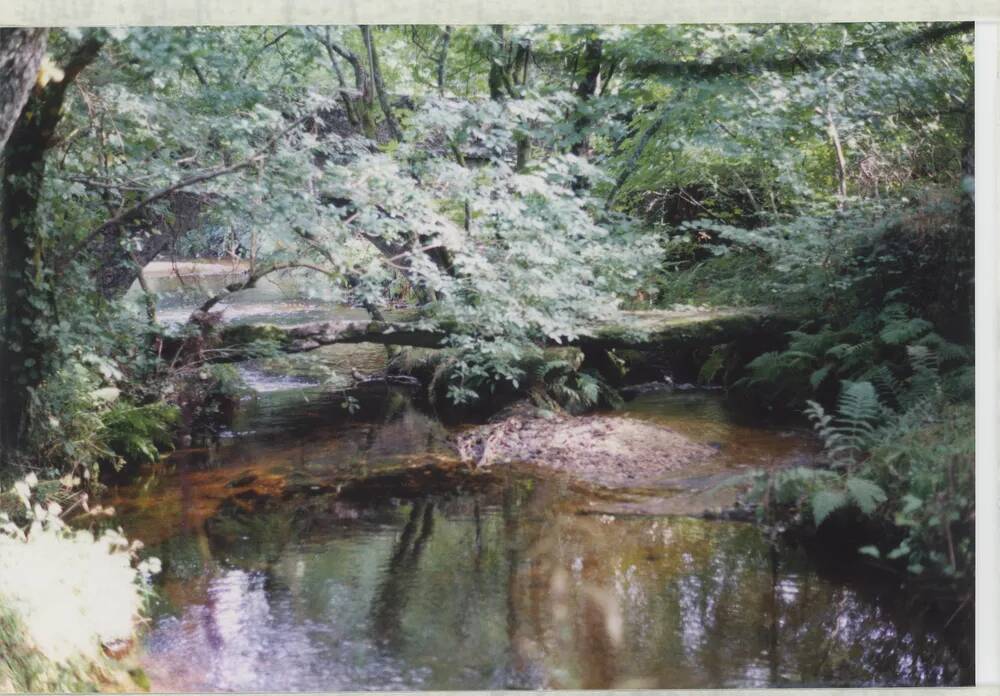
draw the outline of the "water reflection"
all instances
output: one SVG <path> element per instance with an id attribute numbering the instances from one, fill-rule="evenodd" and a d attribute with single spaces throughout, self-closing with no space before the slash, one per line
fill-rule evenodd
<path id="1" fill-rule="evenodd" d="M 461 482 L 431 496 L 418 486 L 369 495 L 290 494 L 289 477 L 384 466 L 405 454 L 425 453 L 446 435 L 439 424 L 404 400 L 373 409 L 348 428 L 316 416 L 291 445 L 272 436 L 240 439 L 215 452 L 212 467 L 194 453 L 134 495 L 139 502 L 122 508 L 126 531 L 151 540 L 164 563 L 159 603 L 148 642 L 146 663 L 156 689 L 245 690 L 581 688 L 957 684 L 959 667 L 948 642 L 898 607 L 899 593 L 866 583 L 847 583 L 823 574 L 796 548 L 772 549 L 753 525 L 662 516 L 592 514 L 589 495 L 561 481 L 508 472 L 475 485 Z M 788 437 L 772 432 L 772 449 L 784 447 Z M 731 437 L 720 444 L 738 452 Z"/>
<path id="2" fill-rule="evenodd" d="M 161 551 L 167 558 L 163 608 L 151 634 L 148 659 L 158 688 L 234 689 L 473 688 L 550 687 L 717 687 L 798 684 L 939 684 L 954 681 L 957 668 L 936 635 L 907 628 L 880 598 L 819 578 L 795 552 L 774 557 L 751 526 L 686 519 L 610 519 L 558 511 L 559 493 L 523 483 L 505 506 L 502 494 L 488 496 L 476 525 L 476 501 L 464 497 L 415 501 L 392 508 L 358 508 L 353 518 L 317 510 L 289 524 L 272 524 L 295 513 L 286 510 L 264 513 L 262 520 L 230 513 L 225 525 L 207 527 L 210 558 L 201 564 L 201 581 L 191 582 L 191 569 L 177 545 L 198 543 L 197 537 L 178 538 Z"/>

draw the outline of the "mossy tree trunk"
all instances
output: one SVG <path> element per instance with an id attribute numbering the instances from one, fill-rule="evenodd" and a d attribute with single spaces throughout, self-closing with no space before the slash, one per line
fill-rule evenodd
<path id="1" fill-rule="evenodd" d="M 54 142 L 67 90 L 79 73 L 97 57 L 102 43 L 95 38 L 88 38 L 78 45 L 65 64 L 62 81 L 36 85 L 26 102 L 4 148 L 5 169 L 0 194 L 0 224 L 4 245 L 4 269 L 3 277 L 5 308 L 3 352 L 0 368 L 0 437 L 4 463 L 9 463 L 22 444 L 26 432 L 31 393 L 41 382 L 47 370 L 47 358 L 52 349 L 40 327 L 51 320 L 52 305 L 45 259 L 47 250 L 41 232 L 38 208 L 45 176 L 46 154 Z"/>

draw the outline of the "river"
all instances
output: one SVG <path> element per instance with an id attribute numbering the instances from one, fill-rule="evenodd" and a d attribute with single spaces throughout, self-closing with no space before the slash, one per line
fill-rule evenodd
<path id="1" fill-rule="evenodd" d="M 840 567 L 791 544 L 770 545 L 755 524 L 697 518 L 682 513 L 713 506 L 719 482 L 754 468 L 808 462 L 816 447 L 807 433 L 755 424 L 730 410 L 718 392 L 678 391 L 639 395 L 619 415 L 656 421 L 720 450 L 714 468 L 667 483 L 658 492 L 611 493 L 522 467 L 477 473 L 451 463 L 448 438 L 464 424 L 443 424 L 410 387 L 375 385 L 358 392 L 356 413 L 343 408 L 343 396 L 323 377 L 352 365 L 374 371 L 385 349 L 362 346 L 351 354 L 326 349 L 288 373 L 288 364 L 265 363 L 240 367 L 253 391 L 241 403 L 229 433 L 212 447 L 179 451 L 112 491 L 122 527 L 163 561 L 141 659 L 155 690 L 248 691 L 552 688 L 698 688 L 702 687 L 952 685 L 970 680 L 962 648 L 890 580 Z M 234 316 L 322 315 L 324 306 L 282 296 L 283 308 L 272 298 L 249 298 Z M 171 294 L 161 301 L 161 315 L 189 311 L 186 301 Z"/>

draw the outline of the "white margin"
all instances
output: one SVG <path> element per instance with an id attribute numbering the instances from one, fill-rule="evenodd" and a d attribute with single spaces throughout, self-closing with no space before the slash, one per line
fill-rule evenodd
<path id="1" fill-rule="evenodd" d="M 938 21 L 972 20 L 993 21 L 1000 19 L 999 0 L 770 0 L 504 0 L 500 2 L 493 0 L 0 0 L 0 25 L 40 26 L 193 25 L 382 24 L 451 24 L 455 25 L 560 23 L 573 24 L 639 24 L 771 22 Z"/>
<path id="2" fill-rule="evenodd" d="M 975 97 L 976 129 L 975 133 L 976 229 L 975 257 L 976 369 L 976 616 L 975 624 L 976 644 L 975 666 L 977 685 L 1000 685 L 1000 617 L 998 553 L 1000 546 L 1000 489 L 998 482 L 998 428 L 1000 421 L 997 405 L 1000 394 L 998 330 L 1000 323 L 997 276 L 1000 271 L 1000 250 L 997 243 L 997 202 L 1000 198 L 1000 180 L 997 175 L 1000 114 L 998 107 L 998 39 L 1000 27 L 996 22 L 976 24 L 975 43 Z"/>
<path id="3" fill-rule="evenodd" d="M 924 21 L 1000 18 L 1000 1 L 991 0 L 838 0 L 756 1 L 714 0 L 508 0 L 498 3 L 479 0 L 167 0 L 0 0 L 0 26 L 190 25 L 410 23 L 471 24 L 506 23 L 607 23 L 749 22 Z M 997 278 L 1000 272 L 998 163 L 1000 159 L 1000 100 L 998 58 L 1000 27 L 996 22 L 977 21 L 975 42 L 976 172 L 976 235 L 975 258 L 976 312 L 976 681 L 978 689 L 781 689 L 670 691 L 674 695 L 707 696 L 754 695 L 813 696 L 838 693 L 847 696 L 884 696 L 925 692 L 939 696 L 1000 695 L 1000 493 L 998 433 L 1000 429 L 1000 307 Z M 582 694 L 633 693 L 598 690 Z M 561 691 L 559 696 L 570 696 L 573 691 Z"/>

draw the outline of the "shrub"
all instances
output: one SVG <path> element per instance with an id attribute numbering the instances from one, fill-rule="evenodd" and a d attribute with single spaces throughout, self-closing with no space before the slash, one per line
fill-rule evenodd
<path id="1" fill-rule="evenodd" d="M 0 617 L 0 688 L 29 691 L 50 690 L 93 690 L 96 683 L 114 681 L 127 688 L 125 666 L 108 661 L 104 653 L 116 645 L 129 645 L 134 641 L 137 622 L 143 613 L 149 576 L 158 570 L 158 560 L 137 561 L 138 542 L 130 544 L 119 531 L 106 531 L 98 536 L 86 529 L 74 529 L 66 524 L 62 507 L 51 499 L 43 505 L 37 492 L 37 479 L 32 474 L 2 494 L 6 503 L 14 502 L 13 511 L 0 513 Z M 85 498 L 77 498 L 77 504 L 86 506 Z"/>

